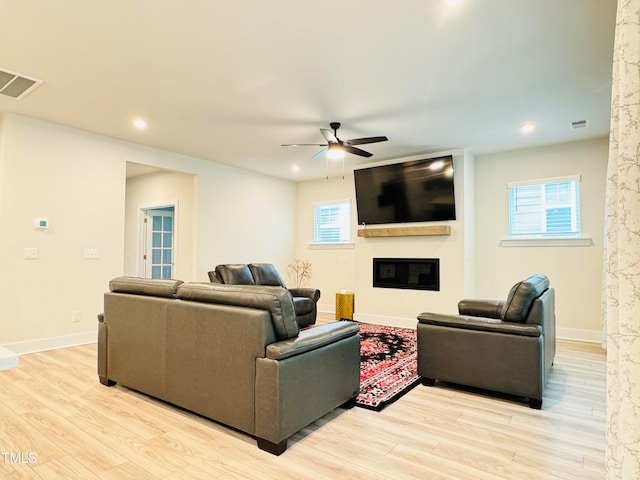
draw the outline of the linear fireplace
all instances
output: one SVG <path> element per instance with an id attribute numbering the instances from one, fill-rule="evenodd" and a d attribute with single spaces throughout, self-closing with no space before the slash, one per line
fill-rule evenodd
<path id="1" fill-rule="evenodd" d="M 429 290 L 440 291 L 439 272 L 439 259 L 435 258 L 373 258 L 373 287 L 405 289 Z"/>

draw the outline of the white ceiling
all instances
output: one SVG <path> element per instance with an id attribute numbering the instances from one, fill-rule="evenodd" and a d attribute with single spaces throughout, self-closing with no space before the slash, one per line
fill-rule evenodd
<path id="1" fill-rule="evenodd" d="M 608 135 L 615 0 L 465 0 L 453 9 L 440 0 L 369 1 L 245 0 L 116 0 L 100 2 L 81 0 L 3 0 L 0 4 L 0 68 L 43 80 L 44 84 L 19 101 L 0 94 L 0 111 L 14 112 L 122 139 L 293 180 L 324 177 L 327 167 L 324 160 L 310 160 L 318 147 L 280 147 L 281 143 L 323 143 L 319 130 L 335 120 L 343 123 L 338 135 L 342 139 L 378 135 L 388 135 L 389 142 L 361 146 L 375 155 L 369 159 L 347 155 L 345 167 L 450 148 L 467 148 L 478 154 Z M 534 133 L 522 136 L 517 127 L 528 120 L 538 124 Z M 145 117 L 149 127 L 142 132 L 131 127 L 134 117 Z M 569 122 L 586 119 L 590 123 L 587 129 L 570 130 Z M 343 165 L 329 164 L 329 175 L 339 175 Z M 295 162 L 301 169 L 295 173 L 290 170 Z"/>

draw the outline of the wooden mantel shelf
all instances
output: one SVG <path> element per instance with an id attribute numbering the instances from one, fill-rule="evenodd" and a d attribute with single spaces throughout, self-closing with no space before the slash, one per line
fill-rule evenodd
<path id="1" fill-rule="evenodd" d="M 409 236 L 423 236 L 446 235 L 451 235 L 451 227 L 448 225 L 440 225 L 438 226 L 428 226 L 406 227 L 383 227 L 385 228 L 367 227 L 358 229 L 358 237 L 386 237 Z"/>

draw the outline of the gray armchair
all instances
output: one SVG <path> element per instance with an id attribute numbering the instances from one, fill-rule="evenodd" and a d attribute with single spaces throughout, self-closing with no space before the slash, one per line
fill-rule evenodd
<path id="1" fill-rule="evenodd" d="M 240 285 L 255 285 L 287 287 L 274 265 L 267 263 L 254 263 L 250 264 L 224 264 L 216 266 L 214 271 L 208 272 L 209 279 L 213 283 Z M 315 324 L 317 315 L 317 303 L 320 297 L 320 290 L 313 288 L 288 288 L 292 296 L 298 325 L 302 328 Z"/>
<path id="2" fill-rule="evenodd" d="M 461 300 L 458 305 L 459 315 L 423 313 L 418 316 L 417 332 L 418 350 L 418 372 L 424 385 L 433 385 L 437 380 L 489 390 L 528 398 L 530 408 L 541 409 L 544 387 L 554 360 L 555 352 L 555 320 L 554 289 L 549 287 L 549 279 L 544 275 L 538 273 L 513 286 L 506 301 L 482 300 Z"/>

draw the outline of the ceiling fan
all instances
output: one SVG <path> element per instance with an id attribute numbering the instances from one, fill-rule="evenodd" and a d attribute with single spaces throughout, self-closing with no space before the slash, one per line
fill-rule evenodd
<path id="1" fill-rule="evenodd" d="M 327 147 L 313 156 L 312 159 L 318 159 L 325 155 L 329 158 L 343 158 L 345 152 L 368 158 L 374 154 L 353 146 L 381 142 L 389 140 L 386 136 L 380 136 L 360 138 L 348 140 L 340 140 L 337 136 L 337 131 L 341 125 L 339 122 L 331 122 L 330 126 L 333 132 L 327 129 L 319 129 L 327 143 L 323 144 L 284 144 L 280 146 L 318 146 Z"/>

